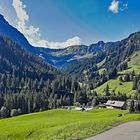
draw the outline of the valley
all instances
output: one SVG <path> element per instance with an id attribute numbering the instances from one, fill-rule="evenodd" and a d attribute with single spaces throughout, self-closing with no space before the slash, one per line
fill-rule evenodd
<path id="1" fill-rule="evenodd" d="M 52 49 L 39 47 L 35 47 L 29 44 L 28 40 L 17 29 L 13 27 L 6 21 L 2 15 L 0 17 L 0 42 L 1 40 L 0 49 L 0 64 L 1 62 L 0 71 L 0 82 L 1 102 L 0 106 L 1 118 L 13 116 L 20 114 L 30 113 L 52 109 L 60 108 L 64 106 L 92 106 L 94 107 L 100 104 L 103 104 L 113 97 L 116 100 L 126 101 L 133 98 L 138 100 L 139 96 L 139 82 L 140 78 L 139 73 L 140 43 L 140 32 L 133 33 L 126 38 L 120 41 L 106 43 L 102 41 L 89 45 L 90 46 L 82 45 L 68 46 L 67 48 L 59 49 Z"/>
<path id="2" fill-rule="evenodd" d="M 118 0 L 112 0 L 109 2 L 94 0 L 81 0 L 79 4 L 75 0 L 62 1 L 64 2 L 51 0 L 31 3 L 26 1 L 17 0 L 7 1 L 1 0 L 0 3 L 0 140 L 80 140 L 88 138 L 90 139 L 98 137 L 104 138 L 105 130 L 109 136 L 115 126 L 117 130 L 120 125 L 136 122 L 139 129 L 140 113 L 140 35 L 139 11 L 139 2 L 132 4 Z M 113 135 L 118 135 L 114 131 Z M 127 131 L 122 131 L 128 133 L 130 129 Z M 131 17 L 130 19 L 127 14 Z"/>

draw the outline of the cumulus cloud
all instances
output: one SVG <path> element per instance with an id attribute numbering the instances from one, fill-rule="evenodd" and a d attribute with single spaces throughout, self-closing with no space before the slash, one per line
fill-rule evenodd
<path id="1" fill-rule="evenodd" d="M 109 9 L 109 11 L 113 12 L 115 14 L 119 13 L 119 11 L 123 11 L 127 9 L 128 8 L 128 4 L 121 2 L 118 0 L 113 0 L 111 3 L 111 4 L 108 9 Z"/>
<path id="2" fill-rule="evenodd" d="M 71 38 L 67 40 L 64 42 L 49 42 L 48 45 L 49 47 L 56 48 L 64 48 L 70 46 L 77 45 L 81 45 L 81 39 L 80 38 L 76 36 L 76 37 Z"/>
<path id="3" fill-rule="evenodd" d="M 38 27 L 34 27 L 33 25 L 27 25 L 27 23 L 29 20 L 29 16 L 26 10 L 26 4 L 25 6 L 21 0 L 13 0 L 13 1 L 12 5 L 15 10 L 17 17 L 17 26 L 18 30 L 22 32 L 26 37 L 31 44 L 37 47 L 41 47 L 54 48 L 54 49 L 59 48 L 63 48 L 74 45 L 80 45 L 81 43 L 81 39 L 78 37 L 77 36 L 69 39 L 64 42 L 50 42 L 45 39 L 41 39 L 41 35 L 40 30 Z"/>
<path id="4" fill-rule="evenodd" d="M 36 46 L 46 47 L 54 49 L 60 49 L 65 48 L 69 46 L 77 45 L 81 45 L 81 39 L 80 38 L 76 36 L 76 37 L 71 38 L 67 40 L 64 42 L 50 42 L 46 40 L 41 39 L 37 39 L 35 42 L 32 38 L 28 39 L 30 40 L 30 43 L 31 41 L 33 45 Z"/>
<path id="5" fill-rule="evenodd" d="M 111 3 L 110 7 L 109 5 L 109 11 L 113 12 L 114 13 L 118 13 L 119 11 L 119 1 L 115 0 L 113 0 Z"/>

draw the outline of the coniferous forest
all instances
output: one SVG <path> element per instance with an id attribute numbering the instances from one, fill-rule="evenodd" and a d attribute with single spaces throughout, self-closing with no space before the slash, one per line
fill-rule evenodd
<path id="1" fill-rule="evenodd" d="M 107 63 L 103 64 L 106 69 L 102 74 L 97 73 L 98 68 L 95 64 L 105 58 L 105 54 L 101 53 L 96 57 L 87 62 L 80 64 L 73 66 L 72 64 L 72 69 L 79 72 L 84 69 L 90 69 L 87 75 L 90 76 L 85 79 L 83 75 L 71 74 L 67 72 L 63 72 L 46 63 L 43 59 L 36 56 L 30 53 L 25 50 L 19 45 L 5 36 L 0 36 L 0 99 L 0 104 L 1 112 L 0 110 L 1 117 L 7 117 L 22 114 L 34 112 L 66 106 L 74 105 L 83 106 L 83 105 L 94 106 L 98 105 L 99 103 L 103 103 L 110 99 L 122 100 L 126 101 L 129 97 L 122 93 L 110 93 L 108 85 L 104 90 L 104 95 L 100 96 L 97 92 L 91 92 L 94 88 L 117 76 L 119 71 L 125 70 L 128 68 L 126 59 L 128 59 L 134 51 L 139 49 L 139 45 L 135 44 L 133 47 L 134 41 L 138 42 L 139 33 L 130 36 L 127 40 L 117 43 L 116 47 L 112 48 L 108 48 L 104 53 L 108 54 L 106 59 Z M 120 80 L 125 82 L 132 81 L 133 83 L 133 90 L 137 90 L 135 98 L 138 99 L 139 97 L 139 84 L 140 76 L 135 74 L 135 70 L 133 72 L 122 77 L 120 77 Z M 114 54 L 112 49 L 115 49 L 115 54 Z"/>

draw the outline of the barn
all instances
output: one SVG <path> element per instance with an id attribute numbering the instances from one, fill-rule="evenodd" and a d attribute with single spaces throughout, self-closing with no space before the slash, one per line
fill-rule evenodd
<path id="1" fill-rule="evenodd" d="M 125 101 L 118 101 L 108 100 L 107 103 L 103 104 L 107 107 L 105 108 L 118 109 L 126 109 L 126 105 L 127 106 Z"/>

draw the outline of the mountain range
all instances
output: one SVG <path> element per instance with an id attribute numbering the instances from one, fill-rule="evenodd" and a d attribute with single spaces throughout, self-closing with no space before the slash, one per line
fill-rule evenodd
<path id="1" fill-rule="evenodd" d="M 24 35 L 15 28 L 8 23 L 2 15 L 0 15 L 0 34 L 8 37 L 19 44 L 20 45 L 25 49 L 31 53 L 36 55 L 42 58 L 48 63 L 60 69 L 67 70 L 70 72 L 68 73 L 72 73 L 70 67 L 73 67 L 73 65 L 88 61 L 89 64 L 89 60 L 92 61 L 94 61 L 90 59 L 94 59 L 98 57 L 95 57 L 100 55 L 101 54 L 105 56 L 102 56 L 102 59 L 105 59 L 106 55 L 106 50 L 122 43 L 122 42 L 118 41 L 119 42 L 111 42 L 105 43 L 102 41 L 97 42 L 99 43 L 92 44 L 88 46 L 84 45 L 69 46 L 69 47 L 62 49 L 52 49 L 39 47 L 35 47 L 29 44 L 28 40 L 26 39 Z M 100 57 L 99 57 L 97 61 L 100 61 L 95 63 L 97 63 L 101 62 Z M 124 42 L 128 39 L 124 39 L 123 43 Z"/>
<path id="2" fill-rule="evenodd" d="M 139 87 L 140 83 L 139 69 L 140 61 L 140 32 L 133 33 L 126 38 L 120 41 L 106 43 L 102 41 L 92 44 L 88 46 L 84 45 L 78 45 L 72 46 L 62 49 L 52 49 L 32 46 L 25 37 L 25 36 L 7 22 L 1 14 L 0 17 L 0 94 L 0 109 L 3 106 L 7 107 L 9 111 L 20 108 L 23 113 L 37 112 L 36 111 L 49 109 L 72 105 L 83 105 L 96 106 L 100 102 L 104 103 L 108 99 L 113 98 L 117 100 L 125 100 L 131 96 L 138 97 L 140 91 Z M 5 117 L 10 116 L 7 112 Z"/>
<path id="3" fill-rule="evenodd" d="M 107 45 L 102 41 L 98 42 L 97 44 L 93 44 L 89 46 L 84 45 L 70 46 L 64 49 L 52 49 L 39 47 L 35 47 L 29 44 L 28 40 L 26 39 L 24 35 L 15 28 L 8 23 L 2 15 L 0 15 L 0 34 L 8 37 L 19 44 L 20 45 L 25 49 L 34 54 L 42 58 L 50 64 L 60 69 L 65 69 L 70 65 L 79 62 L 84 59 L 93 57 L 97 52 L 104 51 L 105 48 L 109 46 L 110 47 L 112 43 L 107 43 Z"/>

